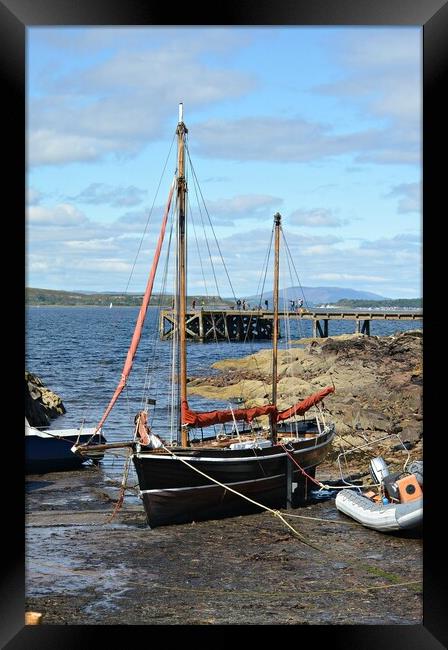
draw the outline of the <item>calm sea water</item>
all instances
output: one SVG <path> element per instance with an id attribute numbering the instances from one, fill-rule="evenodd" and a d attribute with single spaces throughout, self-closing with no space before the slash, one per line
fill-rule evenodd
<path id="1" fill-rule="evenodd" d="M 118 383 L 138 314 L 138 308 L 120 307 L 107 308 L 99 307 L 28 307 L 26 313 L 26 369 L 40 377 L 44 384 L 62 398 L 67 413 L 53 421 L 52 428 L 79 427 L 83 421 L 86 427 L 95 426 L 101 417 Z M 131 439 L 133 428 L 133 418 L 142 405 L 143 385 L 149 359 L 151 368 L 151 380 L 149 394 L 157 403 L 152 416 L 152 427 L 163 437 L 169 437 L 168 411 L 171 343 L 167 341 L 160 341 L 158 335 L 158 308 L 150 308 L 139 349 L 128 384 L 111 413 L 104 427 L 104 434 L 109 441 Z M 189 343 L 188 348 L 188 376 L 198 376 L 212 373 L 211 364 L 218 360 L 241 357 L 271 347 L 269 341 L 255 343 Z M 371 335 L 389 335 L 399 331 L 423 327 L 421 322 L 371 321 Z M 216 403 L 193 396 L 189 400 L 191 408 L 210 410 L 229 407 L 227 402 Z M 291 337 L 296 338 L 311 336 L 311 321 L 291 321 Z M 354 320 L 329 322 L 329 334 L 354 333 Z"/>

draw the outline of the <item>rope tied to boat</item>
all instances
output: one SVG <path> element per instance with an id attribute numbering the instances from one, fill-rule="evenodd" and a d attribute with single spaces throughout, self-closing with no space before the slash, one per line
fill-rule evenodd
<path id="1" fill-rule="evenodd" d="M 274 516 L 281 520 L 284 525 L 291 530 L 294 535 L 304 544 L 324 553 L 324 549 L 309 541 L 290 524 L 285 519 L 281 512 L 264 505 L 239 492 L 228 485 L 222 483 L 195 467 L 190 463 L 176 454 L 166 446 L 162 445 L 163 448 L 175 459 L 180 461 L 212 482 L 220 486 L 224 489 L 231 492 L 270 513 Z"/>
<path id="2" fill-rule="evenodd" d="M 127 483 L 129 472 L 130 463 L 132 452 L 132 448 L 129 448 L 125 463 L 122 481 L 121 484 L 119 497 L 116 503 L 113 511 L 111 515 L 107 517 L 105 523 L 110 523 L 115 517 L 118 512 L 121 508 L 124 502 L 125 492 L 127 487 Z"/>
<path id="3" fill-rule="evenodd" d="M 316 480 L 307 473 L 299 464 L 291 453 L 290 450 L 287 449 L 286 445 L 279 443 L 279 446 L 284 450 L 287 455 L 299 469 L 300 471 L 306 478 L 314 483 L 320 487 L 320 489 L 326 489 L 326 486 L 322 483 Z"/>

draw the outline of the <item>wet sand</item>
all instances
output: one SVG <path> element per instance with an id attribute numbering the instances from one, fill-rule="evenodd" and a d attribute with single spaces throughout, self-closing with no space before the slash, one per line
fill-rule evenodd
<path id="1" fill-rule="evenodd" d="M 280 512 L 296 516 L 286 519 L 310 542 L 323 550 L 315 550 L 293 535 L 279 519 L 266 512 L 242 517 L 151 529 L 147 526 L 143 508 L 135 497 L 126 498 L 123 506 L 112 522 L 108 522 L 118 493 L 117 487 L 99 468 L 87 467 L 78 471 L 26 476 L 26 609 L 43 613 L 43 624 L 128 624 L 132 625 L 283 624 L 376 624 L 422 624 L 422 538 L 420 532 L 384 534 L 365 528 L 338 512 L 332 499 L 301 508 Z M 318 479 L 338 478 L 334 463 L 318 467 Z"/>

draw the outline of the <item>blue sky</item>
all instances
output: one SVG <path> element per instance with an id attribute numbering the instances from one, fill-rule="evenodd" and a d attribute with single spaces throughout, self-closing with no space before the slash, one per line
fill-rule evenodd
<path id="1" fill-rule="evenodd" d="M 189 130 L 189 151 L 235 291 L 242 296 L 256 293 L 271 232 L 274 212 L 281 212 L 284 232 L 302 285 L 351 287 L 391 297 L 421 296 L 422 215 L 421 202 L 421 28 L 322 27 L 230 28 L 38 28 L 27 29 L 27 286 L 55 289 L 111 291 L 143 291 L 163 208 L 176 163 L 174 146 L 158 193 L 158 187 L 176 127 L 179 100 L 184 102 L 184 119 Z M 189 293 L 201 293 L 202 271 L 191 244 Z M 146 220 L 153 204 L 149 227 L 131 276 Z M 228 284 L 219 285 L 220 295 L 231 295 Z M 198 231 L 199 249 L 206 250 L 202 232 Z M 194 213 L 195 194 L 191 182 L 189 195 Z M 283 285 L 297 283 L 283 273 Z"/>

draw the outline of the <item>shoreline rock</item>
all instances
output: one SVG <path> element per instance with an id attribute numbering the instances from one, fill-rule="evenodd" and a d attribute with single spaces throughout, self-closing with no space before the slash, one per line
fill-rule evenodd
<path id="1" fill-rule="evenodd" d="M 305 340 L 303 347 L 295 347 L 291 350 L 280 350 L 278 357 L 278 408 L 284 408 L 327 385 L 335 385 L 337 391 L 325 400 L 324 411 L 336 423 L 337 437 L 334 448 L 338 448 L 338 442 L 357 445 L 382 436 L 399 434 L 401 440 L 415 446 L 423 437 L 422 406 L 422 385 L 423 381 L 422 354 L 423 330 L 410 330 L 390 336 L 368 336 L 357 334 Z M 189 393 L 212 399 L 242 398 L 246 406 L 266 404 L 270 401 L 272 363 L 270 350 L 266 349 L 243 358 L 216 362 L 212 367 L 221 371 L 217 374 L 193 379 L 188 384 Z"/>
<path id="2" fill-rule="evenodd" d="M 25 416 L 31 426 L 38 427 L 45 427 L 50 424 L 50 420 L 64 414 L 66 411 L 61 399 L 58 395 L 46 387 L 38 376 L 25 370 Z"/>

